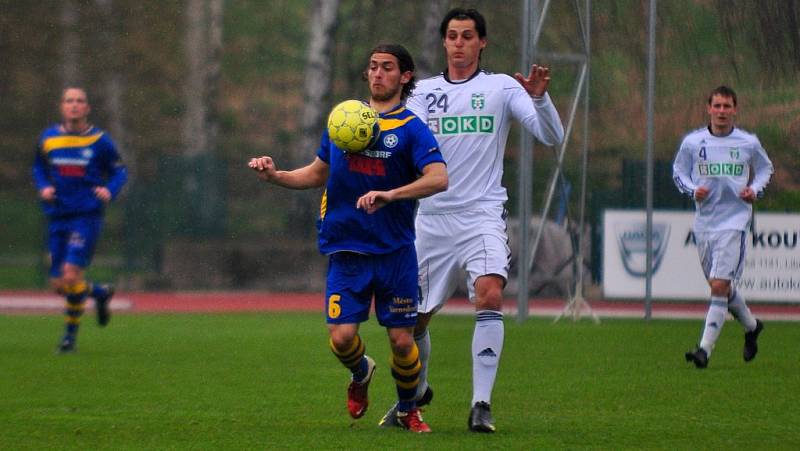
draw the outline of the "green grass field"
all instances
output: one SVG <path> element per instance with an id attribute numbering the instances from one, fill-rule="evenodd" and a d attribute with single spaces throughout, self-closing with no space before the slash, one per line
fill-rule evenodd
<path id="1" fill-rule="evenodd" d="M 353 422 L 346 413 L 345 396 L 348 374 L 328 351 L 322 315 L 283 313 L 245 314 L 117 315 L 107 329 L 96 328 L 92 315 L 85 318 L 77 355 L 53 355 L 61 330 L 59 315 L 0 315 L 0 449 L 556 449 L 799 449 L 800 437 L 800 365 L 797 348 L 800 332 L 796 323 L 767 322 L 758 359 L 746 365 L 741 359 L 742 333 L 737 323 L 729 320 L 707 370 L 698 370 L 683 361 L 683 352 L 692 346 L 701 328 L 701 321 L 605 320 L 600 326 L 587 321 L 555 323 L 536 318 L 521 325 L 510 319 L 506 322 L 506 342 L 492 406 L 499 433 L 481 436 L 465 430 L 471 394 L 470 344 L 473 318 L 466 316 L 439 316 L 432 323 L 434 351 L 430 376 L 436 397 L 424 414 L 434 433 L 421 436 L 402 431 L 377 429 L 377 422 L 395 398 L 385 332 L 372 321 L 361 329 L 369 353 L 380 364 L 370 391 L 371 408 L 363 419 Z"/>

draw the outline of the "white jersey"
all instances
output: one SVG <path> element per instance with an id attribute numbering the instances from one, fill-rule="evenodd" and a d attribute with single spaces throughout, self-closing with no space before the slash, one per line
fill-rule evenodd
<path id="1" fill-rule="evenodd" d="M 708 232 L 726 230 L 746 231 L 749 227 L 752 213 L 752 205 L 739 197 L 742 190 L 749 184 L 758 197 L 762 196 L 773 172 L 773 166 L 757 137 L 735 127 L 730 134 L 722 137 L 713 135 L 707 126 L 688 134 L 683 140 L 676 156 L 673 167 L 673 177 L 676 185 L 680 191 L 694 198 L 694 192 L 698 187 L 705 186 L 710 189 L 708 197 L 701 202 L 695 202 L 696 210 L 694 225 L 694 232 Z"/>
<path id="2" fill-rule="evenodd" d="M 559 116 L 548 94 L 534 100 L 515 79 L 505 74 L 492 74 L 479 69 L 470 79 L 458 82 L 451 81 L 443 74 L 419 81 L 407 103 L 407 107 L 429 126 L 438 141 L 448 169 L 449 185 L 448 190 L 420 200 L 418 214 L 432 214 L 461 211 L 475 207 L 477 202 L 486 202 L 502 205 L 507 199 L 506 189 L 502 185 L 504 152 L 512 117 L 516 119 L 543 144 L 552 146 L 561 143 L 564 137 L 564 130 Z"/>

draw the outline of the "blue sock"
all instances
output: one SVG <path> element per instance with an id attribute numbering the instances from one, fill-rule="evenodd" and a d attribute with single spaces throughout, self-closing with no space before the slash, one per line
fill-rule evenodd
<path id="1" fill-rule="evenodd" d="M 105 286 L 103 284 L 93 283 L 92 282 L 90 292 L 90 296 L 95 299 L 106 297 L 109 293 Z"/>
<path id="2" fill-rule="evenodd" d="M 357 366 L 351 369 L 353 375 L 352 379 L 355 381 L 361 381 L 367 376 L 368 370 L 368 363 L 366 358 L 362 357 Z"/>

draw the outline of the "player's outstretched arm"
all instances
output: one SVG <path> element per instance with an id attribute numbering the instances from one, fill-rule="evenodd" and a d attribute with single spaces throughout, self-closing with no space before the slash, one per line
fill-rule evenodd
<path id="1" fill-rule="evenodd" d="M 319 187 L 323 186 L 327 180 L 329 169 L 329 165 L 318 158 L 308 165 L 291 171 L 284 171 L 278 170 L 276 165 L 271 157 L 267 156 L 252 158 L 247 165 L 256 172 L 258 177 L 263 180 L 290 189 L 305 189 Z"/>
<path id="2" fill-rule="evenodd" d="M 518 72 L 514 74 L 514 78 L 519 82 L 530 96 L 535 97 L 540 97 L 544 95 L 550 82 L 549 67 L 533 64 L 529 74 L 526 78 L 520 73 Z"/>
<path id="3" fill-rule="evenodd" d="M 549 146 L 560 145 L 564 139 L 564 128 L 560 118 L 547 92 L 547 88 L 550 81 L 550 71 L 548 67 L 534 64 L 527 78 L 520 73 L 514 73 L 515 80 L 523 89 L 514 89 L 508 91 L 509 96 L 508 101 L 513 116 L 531 133 L 542 143 Z"/>
<path id="4" fill-rule="evenodd" d="M 447 189 L 449 183 L 445 164 L 438 162 L 428 164 L 424 167 L 422 176 L 417 179 L 413 182 L 389 191 L 371 191 L 365 194 L 358 199 L 356 204 L 356 208 L 365 210 L 370 215 L 387 204 L 394 201 L 409 199 L 417 199 L 429 196 Z"/>

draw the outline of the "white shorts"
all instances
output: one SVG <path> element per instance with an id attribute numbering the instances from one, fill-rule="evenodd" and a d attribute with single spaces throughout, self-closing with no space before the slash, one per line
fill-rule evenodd
<path id="1" fill-rule="evenodd" d="M 729 230 L 727 231 L 695 233 L 695 238 L 701 265 L 703 269 L 706 279 L 719 279 L 733 281 L 737 280 L 741 277 L 744 265 L 746 232 L 741 231 Z"/>
<path id="2" fill-rule="evenodd" d="M 434 312 L 440 309 L 453 294 L 458 284 L 465 280 L 470 301 L 474 302 L 475 295 L 474 285 L 478 277 L 491 274 L 498 275 L 507 280 L 510 261 L 510 250 L 506 228 L 504 207 L 498 206 L 444 214 L 418 214 L 416 218 L 416 244 L 419 266 L 420 303 L 418 311 L 422 313 Z"/>

